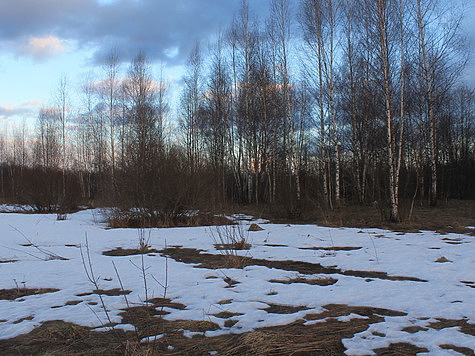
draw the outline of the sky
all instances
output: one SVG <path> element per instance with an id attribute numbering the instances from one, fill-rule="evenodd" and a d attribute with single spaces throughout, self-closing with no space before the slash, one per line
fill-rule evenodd
<path id="1" fill-rule="evenodd" d="M 197 39 L 205 43 L 221 30 L 226 28 L 239 8 L 241 0 L 0 0 L 0 125 L 13 127 L 20 125 L 26 119 L 31 121 L 35 119 L 41 107 L 54 105 L 54 97 L 61 76 L 65 74 L 70 84 L 71 96 L 77 100 L 80 85 L 86 81 L 92 71 L 99 72 L 106 54 L 115 47 L 124 63 L 121 70 L 126 71 L 128 62 L 142 49 L 154 64 L 157 77 L 161 63 L 167 80 L 176 91 L 183 73 L 183 65 L 190 50 Z M 467 8 L 465 12 L 464 28 L 468 35 L 472 53 L 475 54 L 475 0 L 466 0 Z M 268 0 L 249 0 L 250 11 L 261 19 L 267 17 Z M 465 75 L 470 84 L 475 85 L 475 55 L 471 55 Z"/>

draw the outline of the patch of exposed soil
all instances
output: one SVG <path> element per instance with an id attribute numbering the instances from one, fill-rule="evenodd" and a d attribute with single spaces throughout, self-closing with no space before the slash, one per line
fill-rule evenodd
<path id="1" fill-rule="evenodd" d="M 233 280 L 233 279 L 229 277 L 226 277 L 222 280 L 227 283 L 227 286 L 224 288 L 232 288 L 236 285 L 240 283 L 239 281 Z"/>
<path id="2" fill-rule="evenodd" d="M 388 309 L 378 308 L 366 306 L 349 306 L 342 304 L 329 304 L 322 307 L 325 309 L 323 312 L 316 314 L 307 314 L 304 318 L 307 320 L 321 320 L 327 318 L 333 318 L 341 316 L 347 316 L 353 313 L 360 315 L 365 317 L 376 318 L 381 321 L 384 320 L 381 316 L 406 316 L 407 313 L 392 310 Z"/>
<path id="3" fill-rule="evenodd" d="M 29 317 L 25 317 L 20 319 L 13 322 L 13 324 L 18 324 L 24 321 L 34 320 L 32 319 L 35 317 L 31 316 L 27 316 Z"/>
<path id="4" fill-rule="evenodd" d="M 156 227 L 161 228 L 184 227 L 206 226 L 227 225 L 234 225 L 233 221 L 221 215 L 216 215 L 209 213 L 201 213 L 193 215 L 184 214 L 180 214 L 173 217 L 158 215 L 151 216 L 147 214 L 143 214 L 138 212 L 114 210 L 105 213 L 110 228 L 152 228 Z"/>
<path id="5" fill-rule="evenodd" d="M 229 328 L 235 325 L 238 321 L 239 320 L 232 319 L 228 319 L 224 322 L 224 326 Z"/>
<path id="6" fill-rule="evenodd" d="M 256 223 L 252 223 L 250 226 L 248 231 L 254 232 L 259 231 L 265 230 L 257 224 Z"/>
<path id="7" fill-rule="evenodd" d="M 462 281 L 460 282 L 471 288 L 475 288 L 475 283 L 470 281 Z"/>
<path id="8" fill-rule="evenodd" d="M 373 350 L 378 356 L 394 355 L 415 356 L 419 353 L 428 352 L 427 348 L 423 348 L 407 343 L 395 343 L 385 348 L 381 348 Z"/>
<path id="9" fill-rule="evenodd" d="M 324 314 L 332 318 L 320 323 L 305 326 L 303 319 L 289 325 L 263 328 L 240 334 L 229 334 L 216 337 L 206 337 L 199 335 L 189 339 L 183 335 L 183 330 L 202 332 L 219 329 L 218 325 L 207 321 L 168 321 L 157 315 L 153 308 L 132 308 L 121 313 L 123 318 L 122 323 L 129 323 L 136 326 L 137 332 L 125 332 L 119 329 L 106 332 L 97 332 L 85 327 L 59 321 L 46 322 L 29 334 L 6 340 L 0 340 L 0 354 L 18 355 L 31 354 L 59 354 L 63 355 L 82 354 L 95 355 L 99 354 L 116 355 L 132 354 L 139 355 L 200 355 L 207 354 L 211 351 L 226 355 L 284 355 L 299 354 L 342 355 L 345 350 L 341 340 L 367 330 L 369 325 L 385 320 L 379 315 L 405 315 L 400 312 L 368 307 L 354 307 L 342 305 L 326 305 Z M 392 351 L 402 351 L 397 354 L 409 355 L 416 349 L 409 344 L 397 345 L 379 351 L 381 355 L 388 354 Z M 368 319 L 354 319 L 345 322 L 334 319 L 351 313 L 364 314 Z M 151 343 L 139 343 L 138 339 L 151 335 Z M 233 326 L 237 321 L 233 319 L 226 319 L 227 327 Z M 153 335 L 164 334 L 161 338 L 154 340 Z M 170 344 L 174 349 L 169 349 Z"/>
<path id="10" fill-rule="evenodd" d="M 231 304 L 233 300 L 231 299 L 225 299 L 227 300 L 222 300 L 218 302 L 218 304 L 223 305 L 227 304 Z"/>
<path id="11" fill-rule="evenodd" d="M 152 303 L 155 308 L 161 308 L 165 307 L 173 309 L 182 310 L 186 309 L 186 307 L 184 304 L 173 302 L 170 299 L 166 298 L 152 298 L 154 299 L 150 299 L 146 302 Z"/>
<path id="12" fill-rule="evenodd" d="M 220 329 L 218 325 L 209 321 L 193 321 L 181 320 L 171 321 L 163 319 L 161 316 L 169 313 L 167 313 L 150 306 L 139 306 L 126 309 L 120 313 L 123 324 L 133 324 L 137 329 L 137 331 L 141 338 L 155 335 L 182 332 L 184 330 L 196 332 L 202 332 Z"/>
<path id="13" fill-rule="evenodd" d="M 426 331 L 429 329 L 419 326 L 410 326 L 402 329 L 402 331 L 413 334 L 418 332 L 421 331 Z"/>
<path id="14" fill-rule="evenodd" d="M 302 247 L 298 249 L 303 250 L 316 250 L 335 251 L 349 251 L 358 250 L 362 248 L 363 247 L 358 247 L 344 246 L 342 247 L 336 246 L 334 247 Z"/>
<path id="15" fill-rule="evenodd" d="M 266 243 L 265 246 L 272 247 L 288 247 L 288 245 L 280 244 L 274 244 Z"/>
<path id="16" fill-rule="evenodd" d="M 82 300 L 70 300 L 72 301 L 67 301 L 65 304 L 65 306 L 71 306 L 76 305 L 82 302 Z"/>
<path id="17" fill-rule="evenodd" d="M 124 355 L 123 341 L 133 340 L 133 334 L 124 332 L 120 330 L 105 332 L 95 332 L 88 328 L 61 321 L 48 321 L 28 334 L 22 335 L 12 339 L 6 340 L 0 340 L 0 354 L 5 355 L 43 355 L 50 354 L 61 355 L 82 354 L 97 355 L 101 354 L 106 355 Z"/>
<path id="18" fill-rule="evenodd" d="M 249 250 L 252 246 L 243 239 L 242 240 L 237 242 L 233 243 L 214 244 L 214 247 L 218 250 Z"/>
<path id="19" fill-rule="evenodd" d="M 437 231 L 444 231 L 448 233 L 460 233 L 475 236 L 475 229 L 468 228 L 468 226 L 475 226 L 475 218 L 473 213 L 475 209 L 475 200 L 450 200 L 445 202 L 439 201 L 437 207 L 432 207 L 418 203 L 414 205 L 414 210 L 411 219 L 408 218 L 411 203 L 407 201 L 401 202 L 401 216 L 403 221 L 396 223 L 389 223 L 389 209 L 382 211 L 380 206 L 370 205 L 343 205 L 333 210 L 329 209 L 321 211 L 308 212 L 291 216 L 285 213 L 281 216 L 275 212 L 269 215 L 261 214 L 257 211 L 248 211 L 249 214 L 268 219 L 272 222 L 286 224 L 290 223 L 315 224 L 332 227 L 377 228 L 399 232 L 418 232 L 422 230 Z"/>
<path id="20" fill-rule="evenodd" d="M 452 350 L 464 355 L 469 356 L 475 356 L 475 354 L 474 350 L 470 349 L 471 348 L 457 346 L 450 344 L 446 344 L 442 345 L 439 345 L 440 348 L 448 350 Z"/>
<path id="21" fill-rule="evenodd" d="M 327 286 L 335 284 L 338 280 L 330 277 L 329 278 L 307 279 L 302 277 L 298 277 L 296 278 L 283 280 L 273 279 L 269 280 L 269 282 L 274 283 L 290 284 L 297 283 L 303 283 L 311 285 Z"/>
<path id="22" fill-rule="evenodd" d="M 267 313 L 274 314 L 293 314 L 303 310 L 308 310 L 309 308 L 305 306 L 291 306 L 287 305 L 271 304 L 267 304 L 270 305 L 266 308 L 261 310 L 265 310 Z"/>
<path id="23" fill-rule="evenodd" d="M 51 308 L 54 309 L 61 308 L 65 306 L 73 306 L 78 304 L 82 302 L 82 300 L 70 300 L 72 301 L 67 301 L 65 304 L 65 305 L 52 306 Z"/>
<path id="24" fill-rule="evenodd" d="M 124 249 L 120 247 L 117 248 L 112 250 L 104 251 L 103 250 L 103 255 L 110 256 L 128 256 L 145 254 L 152 253 L 158 253 L 159 251 L 155 249 L 146 248 L 144 249 Z"/>
<path id="25" fill-rule="evenodd" d="M 112 296 L 118 296 L 127 295 L 131 293 L 131 291 L 129 290 L 125 290 L 117 288 L 115 288 L 113 289 L 105 290 L 101 289 L 93 290 L 93 294 L 103 295 Z"/>
<path id="26" fill-rule="evenodd" d="M 0 264 L 5 263 L 10 263 L 17 262 L 17 260 L 0 260 Z"/>
<path id="27" fill-rule="evenodd" d="M 15 288 L 13 289 L 4 289 L 0 290 L 0 300 L 14 300 L 18 298 L 33 295 L 38 295 L 47 293 L 51 293 L 59 291 L 58 289 L 48 288 L 31 289 L 25 288 Z"/>
<path id="28" fill-rule="evenodd" d="M 454 320 L 439 318 L 437 318 L 438 322 L 432 322 L 427 326 L 431 328 L 437 330 L 454 327 L 460 327 L 460 331 L 463 333 L 470 335 L 475 336 L 475 324 L 468 323 L 468 321 L 466 320 Z"/>
<path id="29" fill-rule="evenodd" d="M 300 261 L 287 260 L 283 261 L 276 261 L 261 259 L 257 259 L 245 256 L 239 256 L 242 268 L 248 266 L 256 265 L 261 266 L 289 271 L 294 271 L 303 274 L 337 274 L 365 278 L 373 278 L 386 280 L 405 281 L 428 282 L 415 277 L 395 276 L 389 276 L 386 272 L 370 271 L 360 271 L 348 270 L 344 271 L 338 268 L 332 267 L 325 267 L 320 264 Z M 204 251 L 190 248 L 168 248 L 160 251 L 160 253 L 174 259 L 179 262 L 190 264 L 198 264 L 194 267 L 200 268 L 215 269 L 221 269 L 226 268 L 229 264 L 225 255 L 217 255 L 206 253 L 201 253 Z"/>
<path id="30" fill-rule="evenodd" d="M 222 319 L 228 319 L 234 316 L 239 316 L 244 314 L 240 313 L 226 311 L 221 311 L 221 312 L 214 314 L 209 314 Z"/>

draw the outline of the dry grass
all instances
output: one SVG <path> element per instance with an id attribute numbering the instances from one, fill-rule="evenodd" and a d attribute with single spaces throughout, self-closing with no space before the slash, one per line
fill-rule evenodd
<path id="1" fill-rule="evenodd" d="M 405 232 L 416 232 L 423 230 L 436 231 L 440 233 L 461 233 L 475 236 L 475 230 L 466 228 L 469 226 L 475 226 L 475 200 L 450 200 L 446 201 L 439 201 L 439 205 L 435 207 L 431 207 L 424 205 L 416 204 L 412 217 L 409 219 L 409 213 L 407 208 L 402 207 L 402 221 L 397 223 L 389 223 L 381 213 L 381 210 L 376 206 L 343 206 L 337 209 L 303 214 L 298 218 L 294 219 L 282 218 L 278 219 L 261 214 L 261 217 L 268 218 L 273 222 L 280 223 L 316 223 L 320 225 L 332 227 L 379 228 Z"/>
<path id="2" fill-rule="evenodd" d="M 290 284 L 297 283 L 303 283 L 311 285 L 327 286 L 335 284 L 338 280 L 330 277 L 326 278 L 323 278 L 309 279 L 301 277 L 300 277 L 288 279 L 283 280 L 273 279 L 269 280 L 269 282 L 274 283 Z"/>
<path id="3" fill-rule="evenodd" d="M 243 315 L 242 313 L 238 313 L 226 311 L 221 311 L 221 312 L 214 314 L 210 314 L 218 318 L 224 319 L 228 319 L 234 316 L 238 316 Z"/>
<path id="4" fill-rule="evenodd" d="M 158 215 L 151 217 L 145 214 L 118 209 L 112 209 L 110 210 L 104 210 L 103 213 L 106 217 L 107 222 L 110 228 L 152 228 L 156 227 L 161 228 L 184 227 L 211 226 L 231 225 L 234 222 L 223 216 L 210 213 L 186 214 L 181 214 L 171 217 Z"/>
<path id="5" fill-rule="evenodd" d="M 443 344 L 445 345 L 440 345 L 440 348 L 448 350 L 452 350 L 457 352 L 463 355 L 470 356 L 475 356 L 475 354 L 474 350 L 470 349 L 471 348 L 457 346 L 450 344 Z"/>
<path id="6" fill-rule="evenodd" d="M 265 266 L 269 268 L 273 268 L 287 271 L 291 271 L 309 275 L 314 274 L 337 274 L 356 277 L 388 280 L 405 281 L 428 282 L 417 277 L 399 276 L 395 276 L 389 275 L 385 272 L 375 271 L 342 270 L 336 267 L 326 267 L 316 263 L 289 260 L 281 261 L 251 258 L 247 256 L 238 256 L 238 260 L 240 267 L 253 266 Z M 191 264 L 196 264 L 195 268 L 220 269 L 230 268 L 228 264 L 230 259 L 226 256 L 221 254 L 215 255 L 216 254 L 203 253 L 203 251 L 190 248 L 178 248 L 174 247 L 165 249 L 160 251 L 161 254 L 169 257 L 179 262 Z"/>
<path id="7" fill-rule="evenodd" d="M 120 247 L 117 248 L 112 250 L 103 251 L 103 255 L 110 256 L 128 256 L 145 254 L 154 253 L 158 253 L 159 251 L 155 249 L 152 249 L 148 246 L 143 246 L 145 247 L 134 249 L 124 249 Z"/>
<path id="8" fill-rule="evenodd" d="M 253 231 L 253 232 L 265 230 L 257 224 L 256 223 L 252 223 L 250 226 L 248 231 Z"/>
<path id="9" fill-rule="evenodd" d="M 18 287 L 20 288 L 8 289 L 1 289 L 0 292 L 0 300 L 14 300 L 23 297 L 32 295 L 36 295 L 56 292 L 60 290 L 56 289 L 48 288 L 41 288 L 35 289 L 37 288 L 30 289 L 32 288 L 28 288 Z"/>
<path id="10" fill-rule="evenodd" d="M 0 340 L 0 354 L 97 355 L 101 354 L 139 356 L 172 355 L 204 355 L 214 351 L 221 355 L 320 355 L 342 355 L 345 350 L 341 339 L 349 338 L 368 329 L 371 324 L 382 322 L 385 316 L 400 316 L 406 314 L 398 311 L 362 306 L 332 305 L 323 305 L 323 312 L 316 314 L 307 314 L 302 319 L 288 325 L 262 328 L 240 334 L 228 334 L 215 337 L 206 337 L 198 334 L 192 338 L 184 337 L 183 329 L 202 333 L 206 331 L 219 329 L 218 325 L 207 321 L 190 321 L 184 320 L 168 321 L 157 315 L 157 311 L 150 307 L 139 307 L 126 310 L 122 313 L 122 323 L 130 323 L 136 326 L 139 338 L 150 336 L 150 343 L 137 343 L 137 335 L 133 332 L 124 332 L 120 330 L 114 330 L 107 332 L 96 332 L 91 329 L 60 321 L 47 322 L 27 335 L 22 335 L 10 340 Z M 396 343 L 384 348 L 374 350 L 377 355 L 414 355 L 428 350 L 405 343 Z M 439 328 L 466 325 L 466 321 L 448 320 L 440 320 L 435 326 Z M 446 344 L 440 348 L 453 350 L 468 355 L 474 355 L 470 349 Z M 233 312 L 220 317 L 227 317 L 225 327 L 229 328 L 236 324 L 237 320 L 232 318 Z M 367 318 L 355 318 L 348 321 L 338 321 L 337 317 L 358 314 Z M 307 320 L 322 320 L 321 322 L 304 325 Z M 156 339 L 152 336 L 162 333 L 163 337 Z M 173 303 L 167 300 L 156 300 L 161 303 Z M 272 306 L 276 308 L 283 308 L 287 306 Z M 380 337 L 386 336 L 378 333 Z"/>

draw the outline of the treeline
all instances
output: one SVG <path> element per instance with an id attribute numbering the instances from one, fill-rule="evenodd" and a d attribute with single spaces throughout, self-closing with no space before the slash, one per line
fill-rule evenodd
<path id="1" fill-rule="evenodd" d="M 461 75 L 468 54 L 460 28 L 462 11 L 451 3 L 433 0 L 301 0 L 295 9 L 293 0 L 271 0 L 269 18 L 260 20 L 249 11 L 247 2 L 243 0 L 239 11 L 230 25 L 206 51 L 198 41 L 188 57 L 178 113 L 171 112 L 167 84 L 162 78 L 154 79 L 151 65 L 144 53 L 139 53 L 130 64 L 125 78 L 120 76 L 121 61 L 113 50 L 104 65 L 102 80 L 87 82 L 82 88 L 83 105 L 75 110 L 68 106 L 68 82 L 61 78 L 56 107 L 41 109 L 33 141 L 26 136 L 25 129 L 17 131 L 12 140 L 0 140 L 2 200 L 31 204 L 42 210 L 70 209 L 84 202 L 117 207 L 119 213 L 137 211 L 151 224 L 174 219 L 193 210 L 214 210 L 245 205 L 261 206 L 277 213 L 296 217 L 304 211 L 333 209 L 345 204 L 359 205 L 378 204 L 386 218 L 395 221 L 402 219 L 401 201 L 418 201 L 436 205 L 439 198 L 474 199 L 475 193 L 474 90 L 463 85 Z"/>

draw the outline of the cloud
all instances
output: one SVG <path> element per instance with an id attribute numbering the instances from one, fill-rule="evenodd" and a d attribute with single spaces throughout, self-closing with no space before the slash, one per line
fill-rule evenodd
<path id="1" fill-rule="evenodd" d="M 21 54 L 31 54 L 37 58 L 44 58 L 49 55 L 56 54 L 64 50 L 64 41 L 74 41 L 78 48 L 86 48 L 93 51 L 93 58 L 96 63 L 102 62 L 111 47 L 116 47 L 123 60 L 130 60 L 139 50 L 143 50 L 151 60 L 162 60 L 169 63 L 183 62 L 196 39 L 205 40 L 216 34 L 219 28 L 226 29 L 240 5 L 239 0 L 132 0 L 16 0 L 14 1 L 0 1 L 0 44 L 17 43 L 24 39 L 29 39 L 28 50 Z M 262 18 L 267 16 L 268 0 L 251 0 L 250 5 L 252 12 Z"/>
<path id="2" fill-rule="evenodd" d="M 3 121 L 7 121 L 12 118 L 17 116 L 28 117 L 34 117 L 37 115 L 39 108 L 44 104 L 40 101 L 35 101 L 29 101 L 13 106 L 4 106 L 0 105 L 0 119 Z"/>
<path id="3" fill-rule="evenodd" d="M 57 37 L 53 36 L 46 37 L 30 37 L 27 44 L 21 47 L 20 53 L 24 55 L 31 56 L 37 60 L 41 60 L 45 59 L 49 57 L 53 57 L 63 53 L 67 50 L 67 47 L 63 41 Z"/>

